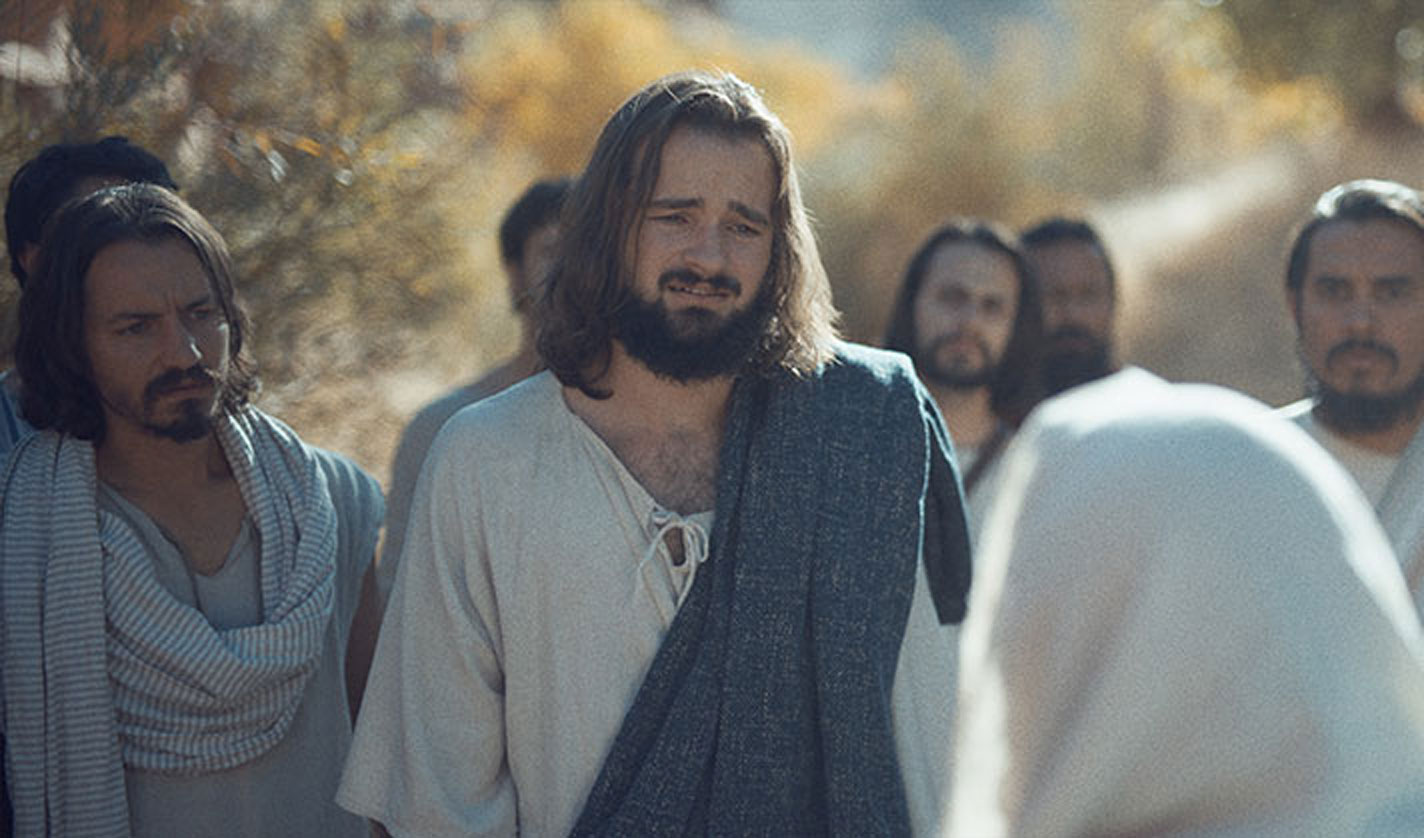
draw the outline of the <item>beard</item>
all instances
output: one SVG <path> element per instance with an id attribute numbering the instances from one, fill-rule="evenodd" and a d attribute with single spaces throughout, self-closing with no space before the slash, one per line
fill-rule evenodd
<path id="1" fill-rule="evenodd" d="M 145 386 L 142 397 L 141 427 L 150 434 L 179 443 L 193 442 L 206 437 L 212 430 L 222 390 L 222 381 L 213 372 L 201 365 L 196 365 L 185 370 L 171 369 L 155 378 Z M 212 388 L 212 396 L 188 398 L 177 402 L 178 416 L 161 422 L 153 418 L 156 412 L 158 399 L 167 393 L 194 384 L 206 384 Z"/>
<path id="2" fill-rule="evenodd" d="M 1113 371 L 1108 343 L 1087 331 L 1073 326 L 1065 326 L 1047 336 L 1046 348 L 1041 361 L 1041 377 L 1048 395 L 1054 395 L 1070 388 L 1102 378 Z M 1064 340 L 1071 340 L 1078 344 L 1071 348 L 1064 348 L 1057 345 Z"/>
<path id="3" fill-rule="evenodd" d="M 695 306 L 674 313 L 662 299 L 644 300 L 631 290 L 612 316 L 612 334 L 632 357 L 656 375 L 678 383 L 685 383 L 738 373 L 745 368 L 761 345 L 773 316 L 771 281 L 767 276 L 755 298 L 744 308 L 723 316 Z M 704 279 L 686 271 L 667 271 L 659 277 L 658 287 L 665 290 L 672 281 L 690 285 L 704 285 L 734 293 L 740 292 L 741 284 L 725 274 Z"/>
<path id="4" fill-rule="evenodd" d="M 1309 372 L 1308 391 L 1316 399 L 1319 418 L 1325 425 L 1342 434 L 1370 433 L 1388 430 L 1417 416 L 1424 399 L 1424 369 L 1414 380 L 1402 389 L 1387 393 L 1362 393 L 1339 390 L 1322 381 L 1313 371 Z M 1391 347 L 1371 341 L 1348 340 L 1332 348 L 1326 358 L 1327 366 L 1339 355 L 1352 350 L 1371 350 L 1379 353 L 1398 367 L 1398 355 Z"/>
<path id="5" fill-rule="evenodd" d="M 940 363 L 940 348 L 960 338 L 958 334 L 938 336 L 928 347 L 923 347 L 914 360 L 917 371 L 925 382 L 956 390 L 974 390 L 989 386 L 997 376 L 999 359 L 993 358 L 987 344 L 979 339 L 973 339 L 983 360 L 977 368 L 957 363 Z"/>

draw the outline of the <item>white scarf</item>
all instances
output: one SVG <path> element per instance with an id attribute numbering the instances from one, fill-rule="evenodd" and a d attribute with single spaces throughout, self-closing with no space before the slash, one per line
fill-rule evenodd
<path id="1" fill-rule="evenodd" d="M 123 766 L 164 773 L 197 774 L 229 769 L 257 757 L 280 741 L 295 715 L 322 648 L 333 607 L 338 527 L 324 476 L 312 455 L 289 428 L 251 408 L 218 421 L 217 434 L 261 538 L 262 624 L 216 630 L 199 611 L 174 599 L 156 578 L 151 558 L 126 523 L 97 509 L 93 445 L 51 433 L 37 433 L 15 450 L 0 490 L 0 577 L 3 581 L 4 719 L 9 753 L 8 772 L 17 835 L 128 835 Z"/>
<path id="2" fill-rule="evenodd" d="M 1377 509 L 1380 520 L 1394 547 L 1418 609 L 1424 615 L 1424 427 L 1421 427 L 1401 456 Z"/>

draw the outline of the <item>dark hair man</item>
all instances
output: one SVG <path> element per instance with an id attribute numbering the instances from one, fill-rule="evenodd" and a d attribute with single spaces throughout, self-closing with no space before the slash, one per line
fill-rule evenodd
<path id="1" fill-rule="evenodd" d="M 1361 180 L 1341 184 L 1324 193 L 1295 237 L 1288 258 L 1285 295 L 1297 329 L 1299 351 L 1307 373 L 1310 396 L 1281 410 L 1305 429 L 1345 466 L 1377 509 L 1418 596 L 1424 571 L 1424 524 L 1419 497 L 1424 488 L 1424 358 L 1424 198 L 1414 189 L 1389 181 Z"/>
<path id="2" fill-rule="evenodd" d="M 258 382 L 246 349 L 248 322 L 236 299 L 226 245 L 210 224 L 172 192 L 146 183 L 105 188 L 61 209 L 50 224 L 22 298 L 16 354 L 25 415 L 37 430 L 15 448 L 0 487 L 0 573 L 3 577 L 3 699 L 7 767 L 18 835 L 364 835 L 368 826 L 330 803 L 351 734 L 344 656 L 363 575 L 373 554 L 383 506 L 376 483 L 344 458 L 305 446 L 286 426 L 248 404 Z"/>
<path id="3" fill-rule="evenodd" d="M 394 459 L 388 505 L 386 537 L 377 569 L 382 603 L 388 597 L 404 538 L 412 498 L 423 461 L 438 431 L 458 410 L 478 400 L 498 392 L 539 370 L 540 363 L 535 345 L 535 309 L 539 287 L 550 268 L 557 239 L 559 215 L 572 182 L 569 178 L 535 181 L 507 211 L 499 229 L 499 245 L 513 310 L 520 316 L 523 337 L 514 355 L 476 380 L 451 391 L 419 410 L 401 436 Z"/>
<path id="4" fill-rule="evenodd" d="M 1033 385 L 1037 367 L 1034 355 L 1043 327 L 1036 282 L 1014 235 L 993 222 L 959 218 L 934 231 L 910 261 L 893 308 L 884 346 L 910 355 L 944 417 L 965 475 L 971 531 L 977 534 L 997 486 L 999 454 L 1013 431 L 1008 417 Z"/>
<path id="5" fill-rule="evenodd" d="M 417 493 L 391 609 L 338 800 L 401 834 L 810 834 L 929 834 L 941 827 L 948 780 L 952 632 L 936 619 L 958 620 L 968 572 L 968 540 L 949 443 L 931 402 L 902 356 L 837 342 L 829 287 L 802 204 L 786 130 L 752 87 L 730 75 L 697 72 L 664 77 L 637 92 L 609 120 L 570 198 L 544 303 L 539 346 L 549 369 L 461 412 L 447 423 L 431 450 Z"/>
<path id="6" fill-rule="evenodd" d="M 144 149 L 119 136 L 110 136 L 93 143 L 49 145 L 17 170 L 10 181 L 5 210 L 5 229 L 11 272 L 22 289 L 37 260 L 44 226 L 57 209 L 66 202 L 105 186 L 129 182 L 154 183 L 176 191 L 177 187 L 162 161 Z M 0 463 L 19 439 L 31 430 L 19 410 L 19 378 L 7 370 L 0 374 Z"/>
<path id="7" fill-rule="evenodd" d="M 1113 330 L 1116 311 L 1116 282 L 1112 263 L 1097 232 L 1085 221 L 1053 217 L 1029 228 L 1020 236 L 1024 248 L 1041 286 L 1044 324 L 1044 341 L 1041 353 L 1041 380 L 1047 397 L 1102 377 L 1118 369 L 1113 353 Z"/>
<path id="8" fill-rule="evenodd" d="M 1007 480 L 976 561 L 977 585 L 963 626 L 952 838 L 1066 838 L 1091 835 L 1208 835 L 1220 838 L 1294 838 L 1298 836 L 1409 836 L 1424 832 L 1424 637 L 1384 535 L 1358 491 L 1341 491 L 1349 478 L 1303 433 L 1247 397 L 1210 385 L 1172 385 L 1130 368 L 1046 403 L 1028 419 L 1006 455 Z"/>

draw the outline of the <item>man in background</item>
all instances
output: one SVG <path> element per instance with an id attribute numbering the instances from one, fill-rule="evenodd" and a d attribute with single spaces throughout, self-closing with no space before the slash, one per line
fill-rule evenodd
<path id="1" fill-rule="evenodd" d="M 398 444 L 392 467 L 385 540 L 376 570 L 381 603 L 388 598 L 402 548 L 412 497 L 427 452 L 443 424 L 462 407 L 498 392 L 537 371 L 541 365 L 535 345 L 537 299 L 552 262 L 557 241 L 559 215 L 572 182 L 567 178 L 536 181 L 507 211 L 499 229 L 499 246 L 512 308 L 520 320 L 521 340 L 515 354 L 479 379 L 455 389 L 422 408 L 407 425 Z"/>
<path id="2" fill-rule="evenodd" d="M 1088 223 L 1077 219 L 1052 218 L 1027 228 L 1020 237 L 1041 287 L 1045 338 L 1041 354 L 1041 379 L 1045 397 L 1055 395 L 1066 389 L 1101 378 L 1117 369 L 1113 341 L 1117 299 L 1115 271 L 1100 237 Z"/>
<path id="3" fill-rule="evenodd" d="M 1291 245 L 1286 275 L 1286 299 L 1297 330 L 1299 351 L 1307 373 L 1309 397 L 1281 409 L 1282 413 L 1305 429 L 1349 471 L 1378 512 L 1418 599 L 1424 560 L 1424 444 L 1419 430 L 1424 423 L 1424 198 L 1413 188 L 1389 181 L 1361 180 L 1340 184 L 1322 195 Z"/>
<path id="4" fill-rule="evenodd" d="M 919 376 L 934 397 L 950 433 L 963 474 L 972 533 L 978 533 L 998 483 L 1000 454 L 1014 430 L 1007 417 L 1026 400 L 1038 370 L 1034 354 L 1043 328 L 1037 286 L 1021 248 L 1010 232 L 991 222 L 961 218 L 934 231 L 911 259 L 892 311 L 884 346 L 910 355 Z"/>
<path id="5" fill-rule="evenodd" d="M 129 182 L 154 183 L 176 191 L 177 187 L 164 164 L 155 156 L 121 136 L 111 136 L 92 143 L 49 145 L 17 170 L 10 181 L 5 210 L 6 240 L 12 274 L 22 290 L 38 259 L 40 241 L 46 224 L 55 211 L 66 202 L 106 186 Z M 9 451 L 30 428 L 19 411 L 19 379 L 12 371 L 0 372 L 0 464 Z"/>

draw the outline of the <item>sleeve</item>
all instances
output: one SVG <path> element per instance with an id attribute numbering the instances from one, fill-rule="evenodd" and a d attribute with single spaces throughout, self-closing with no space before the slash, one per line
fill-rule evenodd
<path id="1" fill-rule="evenodd" d="M 972 575 L 971 539 L 964 502 L 965 494 L 957 461 L 947 429 L 933 399 L 925 389 L 915 381 L 927 437 L 929 463 L 925 502 L 923 562 L 927 583 L 939 622 L 945 624 L 958 624 L 964 619 Z"/>
<path id="2" fill-rule="evenodd" d="M 947 827 L 953 767 L 957 627 L 940 623 L 928 587 L 924 564 L 920 563 L 910 611 L 892 689 L 893 729 L 913 836 L 938 836 Z"/>
<path id="3" fill-rule="evenodd" d="M 327 481 L 328 490 L 338 517 L 338 551 L 340 571 L 338 575 L 338 613 L 344 626 L 349 626 L 357 608 L 363 576 L 373 559 L 385 511 L 385 503 L 378 482 L 348 458 L 335 452 L 313 447 L 313 452 Z"/>
<path id="4" fill-rule="evenodd" d="M 430 463 L 417 484 L 403 557 L 381 633 L 352 748 L 337 797 L 339 805 L 382 824 L 395 836 L 508 836 L 516 833 L 516 798 L 506 759 L 500 629 L 474 463 L 461 453 L 472 449 L 448 428 L 436 441 Z"/>

